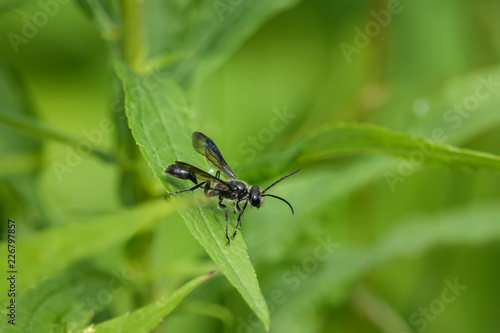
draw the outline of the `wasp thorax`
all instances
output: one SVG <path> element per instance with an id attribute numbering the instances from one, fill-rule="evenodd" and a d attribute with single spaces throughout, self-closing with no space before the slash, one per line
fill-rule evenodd
<path id="1" fill-rule="evenodd" d="M 243 182 L 237 180 L 233 180 L 228 182 L 232 191 L 235 195 L 235 197 L 242 199 L 242 198 L 246 197 L 248 193 L 247 190 L 247 185 Z"/>
<path id="2" fill-rule="evenodd" d="M 256 186 L 251 186 L 249 190 L 249 201 L 251 205 L 258 208 L 263 204 L 264 200 L 260 188 Z"/>

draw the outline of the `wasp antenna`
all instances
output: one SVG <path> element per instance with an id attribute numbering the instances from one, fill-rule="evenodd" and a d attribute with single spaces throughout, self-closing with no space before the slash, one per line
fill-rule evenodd
<path id="1" fill-rule="evenodd" d="M 275 198 L 281 200 L 287 204 L 290 208 L 292 212 L 292 216 L 294 214 L 294 210 L 292 206 L 288 201 L 283 198 L 273 195 L 269 194 L 262 195 L 265 197 L 267 196 Z"/>
<path id="2" fill-rule="evenodd" d="M 262 192 L 263 194 L 272 187 L 274 186 L 285 179 L 293 175 L 301 170 L 302 169 L 299 169 L 291 173 L 284 176 L 269 186 L 264 190 Z M 292 210 L 293 212 L 293 209 Z"/>

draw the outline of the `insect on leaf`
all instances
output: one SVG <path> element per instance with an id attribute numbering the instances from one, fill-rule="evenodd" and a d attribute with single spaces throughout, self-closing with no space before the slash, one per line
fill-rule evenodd
<path id="1" fill-rule="evenodd" d="M 134 74 L 124 65 L 117 63 L 116 70 L 122 81 L 126 99 L 125 105 L 129 123 L 133 135 L 141 151 L 156 176 L 163 184 L 168 191 L 185 188 L 192 185 L 190 183 L 173 179 L 164 173 L 165 167 L 177 160 L 189 162 L 201 166 L 206 163 L 202 157 L 193 150 L 191 136 L 193 131 L 194 113 L 189 107 L 183 92 L 178 86 L 169 79 L 153 75 L 145 77 L 140 77 Z M 226 246 L 224 230 L 224 213 L 216 208 L 216 202 L 210 205 L 206 204 L 207 199 L 194 193 L 184 193 L 183 197 L 194 203 L 190 205 L 179 205 L 178 209 L 190 231 L 204 248 L 226 277 L 237 289 L 249 306 L 257 315 L 267 328 L 269 324 L 269 310 L 260 289 L 254 269 L 250 261 L 242 235 L 237 236 L 232 242 L 230 246 Z M 177 198 L 164 204 L 174 204 Z M 172 184 L 178 184 L 175 188 Z"/>

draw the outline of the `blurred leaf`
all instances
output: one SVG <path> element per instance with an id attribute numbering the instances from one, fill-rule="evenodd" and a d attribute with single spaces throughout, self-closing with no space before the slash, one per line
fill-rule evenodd
<path id="1" fill-rule="evenodd" d="M 308 148 L 304 150 L 299 160 L 305 163 L 310 161 L 327 159 L 339 154 L 365 152 L 365 151 L 404 157 L 407 163 L 412 166 L 424 164 L 438 165 L 457 170 L 484 170 L 496 172 L 500 172 L 500 156 L 455 147 L 441 143 L 447 140 L 444 132 L 433 140 L 394 131 L 370 124 L 342 123 L 336 123 L 311 135 L 303 146 Z"/>
<path id="2" fill-rule="evenodd" d="M 12 153 L 14 154 L 38 152 L 41 146 L 39 141 L 25 134 L 18 131 L 10 124 L 2 123 L 3 117 L 9 118 L 12 117 L 30 116 L 32 112 L 29 102 L 29 97 L 17 73 L 13 72 L 1 58 L 0 61 L 0 142 L 0 154 L 5 157 Z"/>
<path id="3" fill-rule="evenodd" d="M 191 78 L 202 79 L 227 61 L 232 54 L 249 38 L 253 35 L 262 24 L 271 17 L 292 7 L 300 2 L 300 0 L 279 0 L 275 1 L 253 0 L 228 1 L 220 0 L 202 2 L 192 1 L 183 2 L 167 1 L 149 1 L 146 5 L 146 20 L 148 36 L 148 42 L 153 58 L 165 57 L 165 53 L 172 53 L 171 57 L 183 56 L 181 60 L 173 63 L 165 70 L 171 73 L 176 81 L 191 80 Z M 187 26 L 185 22 L 191 22 Z"/>
<path id="4" fill-rule="evenodd" d="M 274 1 L 252 0 L 230 1 L 220 0 L 200 2 L 194 0 L 181 2 L 175 1 L 151 0 L 144 3 L 137 2 L 141 13 L 144 9 L 144 14 L 132 20 L 122 17 L 122 32 L 134 26 L 145 31 L 147 46 L 134 44 L 137 51 L 142 52 L 144 47 L 149 50 L 149 64 L 144 68 L 140 68 L 142 64 L 136 70 L 140 72 L 153 68 L 159 65 L 166 65 L 165 72 L 171 73 L 173 79 L 177 81 L 191 81 L 193 77 L 197 79 L 203 79 L 227 61 L 230 57 L 247 39 L 251 37 L 266 20 L 298 4 L 301 0 L 280 0 Z M 122 15 L 118 6 L 97 0 L 78 0 L 84 10 L 91 14 L 96 24 L 105 39 L 116 42 L 119 34 L 113 20 Z M 121 39 L 128 38 L 130 34 L 124 34 Z M 136 31 L 131 31 L 131 35 L 136 35 Z"/>
<path id="5" fill-rule="evenodd" d="M 13 8 L 26 6 L 31 4 L 35 3 L 35 0 L 0 0 L 0 10 L 3 10 L 8 11 L 13 9 Z"/>
<path id="6" fill-rule="evenodd" d="M 326 298 L 338 302 L 344 301 L 349 291 L 349 286 L 373 269 L 383 264 L 394 260 L 419 256 L 438 245 L 459 245 L 480 246 L 492 241 L 500 239 L 500 224 L 498 218 L 500 214 L 500 206 L 495 202 L 472 205 L 466 207 L 456 208 L 437 214 L 414 217 L 397 224 L 397 227 L 372 245 L 365 248 L 347 248 L 342 246 L 331 253 L 330 257 L 326 259 L 317 272 L 302 282 L 297 290 L 287 295 L 287 303 L 277 310 L 273 328 L 279 331 L 286 331 L 287 325 L 294 325 L 287 318 L 294 314 L 299 314 L 306 304 Z M 330 290 L 327 295 L 324 290 Z"/>
<path id="7" fill-rule="evenodd" d="M 194 123 L 194 115 L 187 102 L 182 91 L 178 86 L 169 80 L 151 74 L 146 77 L 138 77 L 123 65 L 117 63 L 116 68 L 119 76 L 122 80 L 126 97 L 126 110 L 132 132 L 143 154 L 156 176 L 160 179 L 167 190 L 173 189 L 171 183 L 181 184 L 185 187 L 190 185 L 167 176 L 163 171 L 167 165 L 177 160 L 182 160 L 190 163 L 197 160 L 199 165 L 206 162 L 194 150 L 191 143 L 191 135 Z M 206 206 L 206 200 L 192 193 L 185 193 L 184 197 L 194 201 L 195 205 L 179 205 L 178 209 L 186 224 L 193 235 L 205 249 L 227 278 L 236 288 L 251 308 L 268 328 L 269 322 L 269 314 L 267 306 L 260 290 L 254 269 L 249 259 L 245 244 L 241 233 L 231 242 L 231 246 L 226 246 L 224 231 L 224 217 L 214 204 Z"/>
<path id="8" fill-rule="evenodd" d="M 420 97 L 419 101 L 427 105 L 427 111 L 416 119 L 407 131 L 413 134 L 426 137 L 432 137 L 432 132 L 436 130 L 443 130 L 448 137 L 447 143 L 456 145 L 472 138 L 477 135 L 497 126 L 500 122 L 500 112 L 496 112 L 500 106 L 500 67 L 491 67 L 470 72 L 464 75 L 454 77 L 442 85 L 437 91 Z M 464 107 L 466 100 L 468 104 L 476 100 L 477 104 L 471 104 L 475 107 Z"/>
<path id="9" fill-rule="evenodd" d="M 94 271 L 76 265 L 73 269 L 55 276 L 43 282 L 35 288 L 31 288 L 21 293 L 16 296 L 16 326 L 9 325 L 5 319 L 0 322 L 0 331 L 5 332 L 21 332 L 26 333 L 74 331 L 85 327 L 98 309 L 94 308 L 94 304 L 102 305 L 96 299 L 104 289 L 113 297 L 108 283 L 117 278 Z M 2 316 L 6 318 L 7 301 L 2 306 Z"/>
<path id="10" fill-rule="evenodd" d="M 81 7 L 88 15 L 92 17 L 101 33 L 102 38 L 114 42 L 118 40 L 120 35 L 120 29 L 113 20 L 117 18 L 112 18 L 111 16 L 113 12 L 117 15 L 118 7 L 115 1 L 89 0 L 77 0 L 77 2 Z"/>
<path id="11" fill-rule="evenodd" d="M 329 165 L 311 170 L 311 172 L 306 168 L 287 182 L 280 183 L 279 187 L 273 188 L 275 194 L 285 197 L 294 207 L 295 215 L 288 218 L 278 218 L 280 214 L 289 214 L 285 209 L 280 213 L 270 207 L 265 207 L 258 212 L 259 218 L 252 221 L 252 232 L 247 232 L 247 240 L 253 249 L 252 253 L 256 260 L 279 260 L 292 254 L 295 249 L 290 247 L 293 239 L 303 237 L 304 228 L 314 222 L 312 215 L 326 207 L 330 211 L 334 209 L 339 199 L 350 195 L 355 191 L 378 179 L 383 172 L 390 169 L 393 165 L 393 161 L 385 157 L 371 157 L 358 160 L 347 166 L 337 167 Z M 329 215 L 332 220 L 334 215 L 332 211 Z M 325 184 L 333 184 L 326 187 Z M 265 205 L 271 205 L 270 201 Z M 272 224 L 267 223 L 272 220 Z"/>
<path id="12" fill-rule="evenodd" d="M 0 176 L 28 174 L 37 171 L 37 165 L 39 161 L 39 157 L 37 153 L 21 153 L 19 154 L 12 154 L 5 156 L 0 156 Z"/>
<path id="13" fill-rule="evenodd" d="M 460 145 L 490 129 L 500 126 L 500 112 L 493 112 L 500 107 L 500 88 L 494 85 L 486 98 L 480 100 L 476 108 L 471 111 L 462 112 L 462 114 L 453 111 L 457 103 L 461 103 L 470 96 L 474 96 L 479 86 L 483 93 L 489 88 L 484 86 L 483 81 L 500 82 L 500 67 L 493 67 L 472 72 L 462 76 L 456 77 L 446 83 L 435 93 L 429 96 L 422 96 L 419 100 L 426 105 L 427 111 L 412 123 L 412 126 L 403 131 L 415 136 L 432 139 L 436 132 L 443 131 L 444 144 Z M 271 178 L 276 176 L 288 165 L 297 163 L 302 154 L 311 151 L 317 150 L 316 144 L 323 144 L 323 148 L 334 150 L 338 148 L 332 145 L 343 144 L 338 149 L 342 149 L 346 152 L 354 152 L 369 149 L 373 151 L 379 147 L 391 148 L 389 142 L 385 142 L 382 132 L 377 138 L 373 132 L 373 142 L 366 141 L 357 143 L 356 147 L 348 147 L 351 143 L 347 141 L 340 142 L 341 138 L 328 137 L 328 130 L 323 130 L 324 138 L 329 140 L 333 147 L 325 147 L 325 142 L 318 141 L 322 136 L 316 138 L 314 133 L 308 133 L 306 137 L 282 149 L 257 157 L 245 170 L 245 177 L 261 179 L 263 174 L 267 174 Z M 357 125 L 339 125 L 339 132 L 344 126 L 347 133 L 347 126 L 357 126 Z M 414 117 L 410 110 L 403 109 L 402 112 Z M 391 134 L 397 140 L 397 132 L 387 129 Z M 358 134 L 366 136 L 369 132 L 363 133 L 360 127 Z M 357 138 L 353 140 L 367 140 L 368 138 Z M 396 156 L 395 146 L 391 153 Z M 371 167 L 367 165 L 365 170 L 370 171 Z M 373 125 L 365 126 L 373 126 L 376 132 L 378 128 Z M 332 131 L 337 130 L 332 125 Z M 374 146 L 378 141 L 378 147 Z M 394 162 L 396 168 L 398 163 Z M 381 132 L 384 128 L 379 128 Z"/>
<path id="14" fill-rule="evenodd" d="M 81 140 L 69 136 L 55 129 L 50 126 L 39 121 L 37 119 L 15 114 L 0 112 L 0 122 L 10 126 L 12 128 L 21 131 L 39 139 L 49 139 L 65 143 L 74 147 L 77 147 Z M 90 147 L 89 152 L 102 160 L 106 162 L 111 162 L 115 161 L 115 156 L 111 153 L 103 151 L 95 147 Z"/>
<path id="15" fill-rule="evenodd" d="M 163 297 L 155 302 L 134 311 L 95 326 L 90 326 L 82 332 L 131 332 L 129 333 L 149 332 L 157 326 L 171 311 L 175 309 L 180 302 L 195 288 L 215 273 L 211 272 L 190 281 L 172 293 Z"/>
<path id="16" fill-rule="evenodd" d="M 263 209 L 259 212 L 259 219 L 253 222 L 254 233 L 247 233 L 247 242 L 255 248 L 253 254 L 256 260 L 265 258 L 274 259 L 289 255 L 294 251 L 288 247 L 291 241 L 302 236 L 304 223 L 310 223 L 309 215 L 325 207 L 332 207 L 341 198 L 346 197 L 362 187 L 383 177 L 388 172 L 396 172 L 401 163 L 398 159 L 382 156 L 362 157 L 347 165 L 337 166 L 329 163 L 308 173 L 309 163 L 297 163 L 302 153 L 309 149 L 314 150 L 313 142 L 306 137 L 280 150 L 261 156 L 245 168 L 245 179 L 263 179 L 263 174 L 270 178 L 278 177 L 285 168 L 301 167 L 305 169 L 291 182 L 284 182 L 277 188 L 295 207 L 297 218 L 285 219 L 276 219 L 273 210 Z M 445 83 L 432 98 L 425 97 L 429 104 L 429 111 L 407 131 L 413 134 L 432 136 L 433 130 L 443 130 L 448 137 L 447 143 L 462 144 L 491 129 L 500 125 L 500 112 L 491 112 L 500 107 L 500 88 L 493 91 L 489 97 L 481 102 L 468 118 L 462 118 L 462 123 L 457 128 L 444 116 L 448 109 L 452 109 L 454 101 L 463 101 L 466 96 L 474 93 L 479 81 L 477 77 L 487 77 L 500 78 L 500 68 L 495 67 L 469 73 Z M 317 195 L 308 200 L 304 198 L 304 194 L 321 187 L 321 195 Z M 273 218 L 273 225 L 262 222 Z M 324 186 L 324 184 L 335 184 L 335 186 Z M 418 170 L 421 166 L 416 166 L 414 170 Z"/>
<path id="17" fill-rule="evenodd" d="M 343 154 L 352 153 L 375 152 L 381 154 L 403 157 L 403 160 L 393 161 L 387 159 L 367 158 L 356 161 L 345 167 L 336 168 L 332 166 L 316 169 L 315 173 L 309 173 L 305 170 L 291 182 L 280 184 L 279 190 L 286 194 L 289 201 L 298 203 L 296 209 L 300 216 L 307 216 L 325 205 L 330 205 L 332 201 L 353 191 L 385 174 L 389 187 L 393 190 L 396 183 L 402 182 L 422 165 L 438 165 L 453 170 L 461 170 L 472 171 L 481 170 L 500 173 L 500 156 L 455 147 L 424 138 L 394 131 L 370 124 L 337 123 L 308 135 L 303 139 L 276 153 L 274 161 L 270 156 L 260 159 L 251 170 L 261 167 L 261 174 L 268 170 L 272 174 L 276 173 L 276 164 L 285 169 L 285 164 L 299 165 L 302 167 L 311 165 L 315 162 L 328 162 Z M 261 246 L 265 243 L 279 245 L 271 240 L 279 236 L 281 238 L 292 232 L 290 225 L 301 225 L 304 221 L 299 218 L 274 223 L 272 227 L 266 226 L 266 233 L 260 233 L 251 244 L 270 254 L 268 246 Z M 312 200 L 303 199 L 304 194 L 315 188 L 321 188 L 321 194 Z M 271 212 L 265 212 L 261 220 L 269 220 Z M 272 170 L 264 168 L 268 162 L 272 166 Z M 335 184 L 335 186 L 324 186 L 324 184 Z"/>
<path id="18" fill-rule="evenodd" d="M 80 223 L 73 223 L 50 229 L 15 240 L 21 259 L 19 270 L 23 272 L 23 277 L 17 281 L 18 288 L 22 289 L 34 284 L 44 277 L 49 276 L 67 267 L 78 260 L 95 253 L 102 251 L 117 242 L 126 239 L 145 226 L 158 219 L 170 209 L 163 201 L 146 204 L 127 210 L 97 218 L 88 222 Z M 0 251 L 7 252 L 7 245 L 5 241 L 0 246 Z"/>
<path id="19" fill-rule="evenodd" d="M 19 131 L 11 125 L 2 123 L 1 119 L 2 115 L 7 117 L 16 116 L 32 117 L 33 111 L 30 104 L 30 97 L 18 73 L 7 67 L 8 62 L 4 61 L 0 54 L 0 171 L 0 175 L 14 192 L 14 197 L 9 195 L 12 200 L 8 200 L 0 202 L 0 214 L 3 220 L 21 213 L 26 219 L 25 225 L 34 228 L 39 227 L 47 219 L 45 207 L 41 203 L 36 188 L 35 174 L 40 170 L 42 145 L 40 141 Z M 18 198 L 22 213 L 16 210 Z"/>
<path id="20" fill-rule="evenodd" d="M 185 302 L 179 309 L 182 310 L 198 314 L 205 316 L 214 318 L 219 320 L 224 324 L 226 328 L 230 328 L 234 323 L 234 316 L 231 310 L 226 307 L 220 305 L 216 303 L 203 301 L 198 301 L 194 300 L 194 301 Z"/>

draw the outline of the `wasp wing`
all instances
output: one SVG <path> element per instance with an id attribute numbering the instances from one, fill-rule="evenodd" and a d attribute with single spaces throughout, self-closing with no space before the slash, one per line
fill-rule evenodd
<path id="1" fill-rule="evenodd" d="M 196 167 L 186 163 L 177 161 L 175 163 L 168 166 L 165 170 L 165 172 L 175 177 L 182 179 L 188 179 L 192 181 L 197 184 L 201 181 L 207 180 L 213 183 L 217 184 L 224 189 L 229 189 L 229 185 L 227 183 L 220 179 Z"/>
<path id="2" fill-rule="evenodd" d="M 201 132 L 194 132 L 192 136 L 192 141 L 194 149 L 200 154 L 206 157 L 210 163 L 220 170 L 226 173 L 229 177 L 233 179 L 237 179 L 234 173 L 228 165 L 224 159 L 215 143 L 209 138 Z"/>

